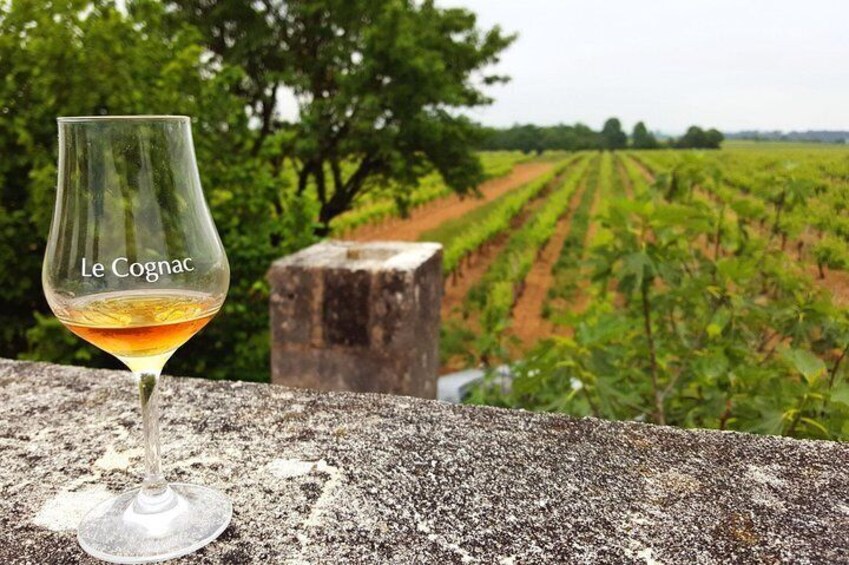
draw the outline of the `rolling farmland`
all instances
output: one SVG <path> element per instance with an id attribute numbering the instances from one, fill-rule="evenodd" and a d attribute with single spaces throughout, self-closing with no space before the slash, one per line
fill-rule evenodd
<path id="1" fill-rule="evenodd" d="M 445 252 L 445 290 L 442 351 L 445 371 L 482 364 L 515 363 L 516 378 L 510 391 L 490 389 L 477 392 L 480 401 L 622 418 L 817 437 L 843 437 L 849 433 L 849 386 L 844 358 L 849 350 L 849 218 L 849 151 L 840 147 L 734 144 L 721 151 L 675 151 L 577 152 L 549 162 L 515 160 L 513 172 L 501 173 L 499 190 L 482 190 L 483 199 L 440 196 L 422 206 L 423 215 L 360 227 L 351 237 L 368 239 L 371 233 L 386 239 L 409 224 L 428 228 L 414 230 L 415 239 L 442 242 Z"/>

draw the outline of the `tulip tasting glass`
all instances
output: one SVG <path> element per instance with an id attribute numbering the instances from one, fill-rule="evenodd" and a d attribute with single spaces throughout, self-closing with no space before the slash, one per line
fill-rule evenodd
<path id="1" fill-rule="evenodd" d="M 194 551 L 218 537 L 231 521 L 231 503 L 222 493 L 200 486 L 167 483 L 161 471 L 158 421 L 160 372 L 171 355 L 213 318 L 223 304 L 229 285 L 229 264 L 202 192 L 195 158 L 189 118 L 178 116 L 59 117 L 58 190 L 43 269 L 43 289 L 53 313 L 71 332 L 118 358 L 132 371 L 140 393 L 145 455 L 145 473 L 142 485 L 94 507 L 77 528 L 79 543 L 86 552 L 98 558 L 119 563 L 142 563 L 172 558 Z"/>

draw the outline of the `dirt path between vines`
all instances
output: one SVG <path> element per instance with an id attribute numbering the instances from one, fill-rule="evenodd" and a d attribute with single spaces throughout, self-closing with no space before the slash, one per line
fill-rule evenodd
<path id="1" fill-rule="evenodd" d="M 462 198 L 457 195 L 452 195 L 432 201 L 413 210 L 407 219 L 393 218 L 381 223 L 364 226 L 340 238 L 345 240 L 362 241 L 388 240 L 395 241 L 418 241 L 421 235 L 445 222 L 462 216 L 515 188 L 522 185 L 547 172 L 553 167 L 552 163 L 542 162 L 518 163 L 508 175 L 484 182 L 479 188 L 482 198 L 471 196 Z"/>
<path id="2" fill-rule="evenodd" d="M 579 315 L 586 311 L 595 297 L 592 291 L 592 267 L 582 265 L 578 274 L 577 289 L 569 304 L 564 304 L 562 300 L 555 304 L 560 307 L 562 313 L 568 305 L 568 311 L 574 315 Z M 599 227 L 599 210 L 602 200 L 609 195 L 605 195 L 605 187 L 598 185 L 589 211 L 590 221 L 581 248 L 582 260 L 586 259 Z M 570 337 L 574 335 L 574 327 L 570 325 L 554 324 L 553 334 Z M 611 280 L 608 286 L 608 291 L 615 294 L 614 304 L 619 308 L 624 303 L 624 299 L 617 293 L 615 281 Z"/>
<path id="3" fill-rule="evenodd" d="M 443 326 L 451 320 L 462 320 L 462 326 L 476 333 L 481 333 L 477 312 L 467 313 L 468 317 L 464 319 L 462 308 L 467 296 L 476 283 L 480 280 L 507 246 L 511 234 L 532 217 L 542 206 L 553 189 L 561 185 L 573 170 L 571 166 L 559 176 L 554 179 L 532 200 L 526 204 L 517 216 L 512 219 L 510 228 L 504 231 L 469 256 L 460 266 L 457 278 L 450 276 L 444 282 L 441 309 L 441 318 Z M 467 366 L 466 358 L 453 357 L 440 366 L 440 375 L 460 370 Z"/>
<path id="4" fill-rule="evenodd" d="M 643 162 L 633 156 L 629 155 L 627 157 L 632 161 L 644 177 L 650 184 L 654 182 L 655 178 L 653 173 L 649 170 Z"/>
<path id="5" fill-rule="evenodd" d="M 572 228 L 572 218 L 587 187 L 586 173 L 578 188 L 572 196 L 567 211 L 559 220 L 554 233 L 541 251 L 524 281 L 524 288 L 512 311 L 511 333 L 518 338 L 526 349 L 531 347 L 541 340 L 554 334 L 554 324 L 543 317 L 542 310 L 549 290 L 555 281 L 553 268 L 559 257 L 564 244 Z"/>
<path id="6" fill-rule="evenodd" d="M 460 308 L 470 290 L 486 272 L 507 245 L 510 235 L 524 224 L 543 204 L 553 189 L 561 185 L 572 170 L 572 167 L 550 182 L 534 199 L 527 203 L 511 222 L 510 228 L 505 230 L 493 239 L 468 256 L 462 263 L 456 278 L 449 276 L 445 282 L 441 307 L 442 321 L 454 314 L 455 309 Z"/>
<path id="7" fill-rule="evenodd" d="M 441 319 L 444 321 L 450 317 L 454 317 L 458 315 L 455 310 L 460 310 L 467 295 L 471 289 L 481 278 L 505 247 L 509 238 L 509 232 L 505 231 L 473 253 L 470 261 L 465 261 L 456 279 L 451 275 L 445 280 L 441 308 Z"/>

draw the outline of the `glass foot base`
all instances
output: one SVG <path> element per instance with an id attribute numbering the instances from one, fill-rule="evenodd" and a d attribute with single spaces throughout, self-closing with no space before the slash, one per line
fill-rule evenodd
<path id="1" fill-rule="evenodd" d="M 186 484 L 170 484 L 164 493 L 153 499 L 143 500 L 138 497 L 140 489 L 130 490 L 100 504 L 89 512 L 83 519 L 78 528 L 78 540 L 82 549 L 96 558 L 115 563 L 132 564 L 155 562 L 178 557 L 195 551 L 217 538 L 226 528 L 231 520 L 232 506 L 228 498 L 218 491 L 205 487 Z"/>

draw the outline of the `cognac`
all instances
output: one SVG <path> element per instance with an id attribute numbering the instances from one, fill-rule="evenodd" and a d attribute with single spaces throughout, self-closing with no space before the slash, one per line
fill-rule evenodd
<path id="1" fill-rule="evenodd" d="M 89 296 L 66 303 L 64 310 L 58 317 L 63 324 L 76 335 L 120 359 L 129 365 L 134 358 L 168 357 L 208 323 L 221 307 L 222 299 L 201 292 L 174 291 L 140 291 L 114 292 Z"/>

